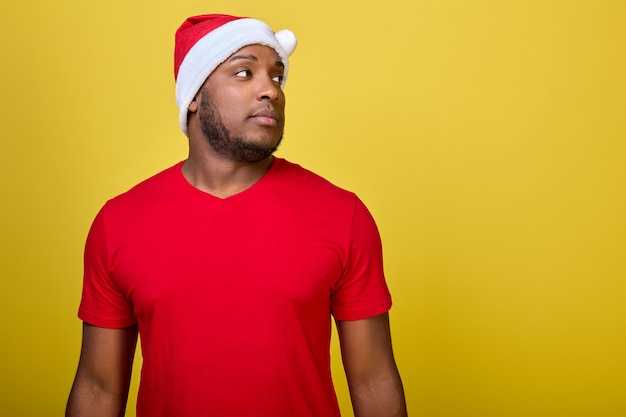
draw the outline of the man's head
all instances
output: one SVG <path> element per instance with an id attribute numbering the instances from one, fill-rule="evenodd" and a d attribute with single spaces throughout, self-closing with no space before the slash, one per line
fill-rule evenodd
<path id="1" fill-rule="evenodd" d="M 297 40 L 291 31 L 285 30 L 274 33 L 268 25 L 261 21 L 255 19 L 234 17 L 226 15 L 213 14 L 190 17 L 180 26 L 176 33 L 175 54 L 174 59 L 175 63 L 174 70 L 176 82 L 176 99 L 180 114 L 180 127 L 187 136 L 187 120 L 188 108 L 205 81 L 218 66 L 238 51 L 249 45 L 264 45 L 273 49 L 277 54 L 284 66 L 284 72 L 281 83 L 283 87 L 287 77 L 289 65 L 288 58 L 295 49 Z"/>
<path id="2" fill-rule="evenodd" d="M 276 150 L 282 138 L 285 118 L 285 97 L 281 84 L 284 72 L 284 64 L 274 49 L 263 45 L 254 44 L 246 46 L 232 55 L 212 72 L 188 107 L 188 126 L 190 141 L 190 153 L 205 152 L 204 144 L 208 143 L 212 154 L 233 161 L 252 163 L 264 160 Z"/>

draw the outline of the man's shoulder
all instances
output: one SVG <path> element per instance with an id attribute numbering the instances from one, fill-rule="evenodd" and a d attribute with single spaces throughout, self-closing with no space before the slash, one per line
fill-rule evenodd
<path id="1" fill-rule="evenodd" d="M 282 160 L 281 171 L 285 172 L 284 179 L 291 185 L 305 192 L 325 193 L 351 199 L 355 197 L 353 192 L 339 186 L 333 182 L 319 174 L 301 166 L 301 165 L 286 160 Z"/>
<path id="2" fill-rule="evenodd" d="M 113 208 L 135 207 L 153 204 L 160 200 L 165 200 L 171 197 L 171 193 L 176 187 L 177 182 L 176 177 L 177 172 L 180 172 L 180 168 L 182 161 L 172 166 L 163 170 L 140 182 L 128 190 L 118 195 L 107 201 L 106 206 Z"/>

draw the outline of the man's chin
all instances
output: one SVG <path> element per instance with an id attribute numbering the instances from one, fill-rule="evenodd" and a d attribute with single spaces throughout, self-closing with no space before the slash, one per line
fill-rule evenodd
<path id="1" fill-rule="evenodd" d="M 270 146 L 256 142 L 243 140 L 234 139 L 231 142 L 227 150 L 232 157 L 243 162 L 252 163 L 262 161 L 273 155 L 273 153 L 277 150 L 281 140 L 276 141 Z"/>

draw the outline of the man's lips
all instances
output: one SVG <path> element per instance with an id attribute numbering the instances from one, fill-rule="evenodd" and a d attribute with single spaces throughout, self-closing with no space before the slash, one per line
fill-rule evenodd
<path id="1" fill-rule="evenodd" d="M 280 115 L 275 109 L 271 108 L 263 108 L 254 112 L 251 117 L 257 122 L 263 125 L 272 126 L 278 126 L 280 123 Z"/>

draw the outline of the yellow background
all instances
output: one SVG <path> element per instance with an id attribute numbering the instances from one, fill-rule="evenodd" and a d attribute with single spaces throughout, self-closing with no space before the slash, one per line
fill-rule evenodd
<path id="1" fill-rule="evenodd" d="M 299 46 L 291 60 L 286 137 L 279 155 L 299 163 L 360 194 L 377 219 L 385 247 L 386 269 L 395 304 L 392 313 L 393 339 L 411 416 L 537 417 L 626 416 L 626 81 L 626 1 L 375 0 L 371 1 L 153 1 L 4 1 L 0 21 L 2 48 L 0 134 L 0 237 L 0 316 L 3 322 L 0 349 L 0 412 L 2 416 L 61 416 L 78 359 L 81 327 L 76 312 L 80 296 L 83 243 L 92 218 L 104 201 L 186 156 L 186 140 L 177 125 L 172 64 L 173 32 L 188 14 L 223 12 L 262 18 L 276 29 L 290 28 L 299 36 Z M 345 416 L 352 415 L 334 344 L 338 391 Z M 134 416 L 134 394 L 127 414 Z"/>

